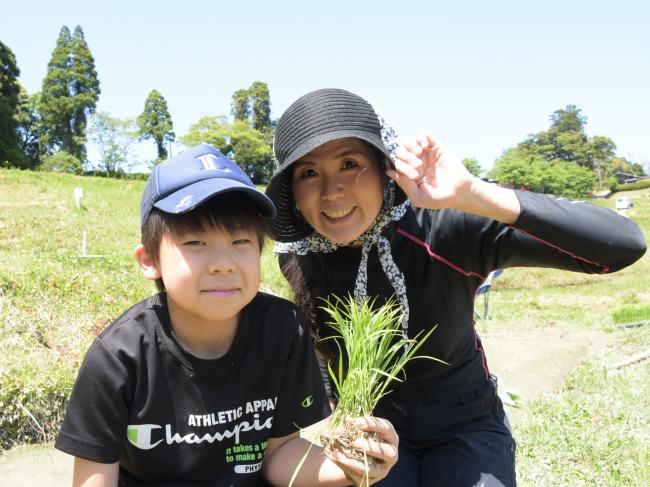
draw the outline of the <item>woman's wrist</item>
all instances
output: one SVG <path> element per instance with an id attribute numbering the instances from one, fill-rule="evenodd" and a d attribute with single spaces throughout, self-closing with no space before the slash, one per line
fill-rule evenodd
<path id="1" fill-rule="evenodd" d="M 472 183 L 465 192 L 459 195 L 458 204 L 455 209 L 483 216 L 508 224 L 514 223 L 520 215 L 521 207 L 515 192 L 511 189 L 505 188 L 492 183 L 487 182 L 475 177 Z"/>

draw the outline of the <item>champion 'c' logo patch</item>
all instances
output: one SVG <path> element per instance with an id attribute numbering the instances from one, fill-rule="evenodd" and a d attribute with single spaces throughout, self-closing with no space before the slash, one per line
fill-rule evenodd
<path id="1" fill-rule="evenodd" d="M 302 407 L 306 408 L 311 406 L 313 404 L 314 400 L 313 401 L 313 396 L 309 395 L 311 396 L 307 396 L 302 402 Z"/>

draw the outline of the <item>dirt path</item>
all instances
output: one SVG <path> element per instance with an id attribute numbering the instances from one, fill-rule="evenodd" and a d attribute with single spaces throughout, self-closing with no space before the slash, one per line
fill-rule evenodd
<path id="1" fill-rule="evenodd" d="M 563 385 L 565 377 L 583 359 L 603 349 L 606 345 L 606 334 L 596 332 L 569 332 L 558 327 L 551 327 L 534 334 L 529 333 L 519 335 L 486 333 L 481 335 L 490 370 L 499 376 L 502 391 L 511 390 L 521 396 L 523 401 L 528 401 L 544 393 L 556 391 Z M 55 450 L 50 446 L 38 445 L 18 448 L 0 455 L 0 480 L 3 487 L 18 487 L 33 486 L 64 487 L 71 485 L 72 458 Z"/>
<path id="2" fill-rule="evenodd" d="M 510 333 L 492 334 L 486 333 L 481 335 L 490 371 L 498 375 L 502 389 L 511 390 L 519 395 L 524 402 L 538 397 L 542 394 L 559 390 L 563 385 L 567 374 L 575 369 L 579 362 L 603 350 L 607 344 L 607 335 L 603 332 L 590 331 L 576 332 L 569 332 L 559 327 L 552 327 L 536 333 L 528 333 L 519 335 Z"/>

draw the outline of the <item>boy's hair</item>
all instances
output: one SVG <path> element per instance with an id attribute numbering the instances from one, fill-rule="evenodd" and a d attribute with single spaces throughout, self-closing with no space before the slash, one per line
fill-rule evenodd
<path id="1" fill-rule="evenodd" d="M 208 229 L 215 229 L 229 233 L 233 233 L 239 230 L 251 230 L 256 234 L 259 242 L 260 250 L 263 248 L 266 232 L 265 224 L 261 215 L 249 196 L 241 192 L 231 192 L 226 194 L 217 195 L 198 207 L 186 213 L 176 214 L 166 213 L 156 208 L 152 209 L 142 229 L 142 244 L 155 263 L 159 264 L 160 247 L 161 241 L 165 236 L 180 237 L 188 233 L 204 231 Z M 159 291 L 165 291 L 164 281 L 160 278 L 154 282 Z"/>

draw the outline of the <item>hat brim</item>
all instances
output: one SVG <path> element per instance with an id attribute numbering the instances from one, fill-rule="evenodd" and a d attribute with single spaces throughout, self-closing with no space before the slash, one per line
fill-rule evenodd
<path id="1" fill-rule="evenodd" d="M 275 218 L 277 214 L 276 208 L 273 202 L 263 193 L 258 190 L 238 181 L 229 179 L 210 178 L 192 183 L 156 202 L 153 206 L 166 213 L 175 214 L 187 213 L 208 200 L 218 195 L 230 192 L 242 192 L 249 196 L 251 200 L 262 216 L 266 218 Z"/>

